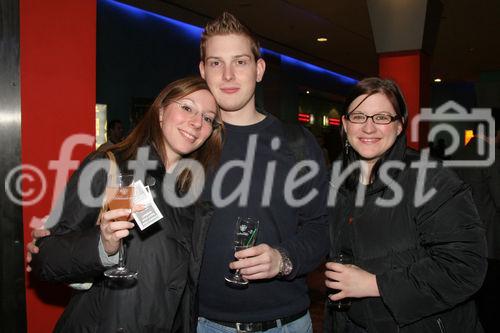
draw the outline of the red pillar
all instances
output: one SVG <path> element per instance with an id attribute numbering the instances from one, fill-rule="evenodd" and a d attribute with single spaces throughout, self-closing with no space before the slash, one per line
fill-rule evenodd
<path id="1" fill-rule="evenodd" d="M 410 123 L 419 112 L 421 108 L 429 106 L 430 88 L 430 56 L 434 48 L 443 6 L 440 0 L 408 0 L 404 1 L 396 0 L 366 0 L 376 48 L 379 58 L 379 76 L 392 79 L 398 83 L 405 97 L 408 107 L 409 115 L 408 132 L 411 128 Z M 409 146 L 417 149 L 426 145 L 428 124 L 421 124 L 419 131 L 419 142 L 408 142 Z"/>
<path id="2" fill-rule="evenodd" d="M 408 124 L 410 124 L 414 116 L 420 113 L 420 108 L 429 106 L 430 90 L 430 76 L 429 57 L 421 51 L 408 51 L 404 52 L 397 52 L 383 53 L 379 54 L 379 77 L 392 79 L 399 85 L 406 100 L 409 115 L 408 120 Z M 423 135 L 427 132 L 427 124 L 422 124 L 420 128 L 419 142 L 408 142 L 409 147 L 416 149 L 427 145 L 427 135 Z M 410 127 L 408 125 L 407 132 L 408 138 L 411 138 Z"/>
<path id="3" fill-rule="evenodd" d="M 96 2 L 87 0 L 56 0 L 46 1 L 20 0 L 20 54 L 22 137 L 22 161 L 41 170 L 47 182 L 47 191 L 36 205 L 23 205 L 24 234 L 25 244 L 31 240 L 29 223 L 34 216 L 42 217 L 50 212 L 54 189 L 55 171 L 48 168 L 49 160 L 58 160 L 60 148 L 65 139 L 73 134 L 82 133 L 95 136 L 95 101 L 96 23 Z M 27 275 L 26 281 L 27 332 L 51 332 L 57 319 L 60 315 L 67 300 L 67 293 L 66 289 L 51 287 L 37 288 L 37 283 Z M 80 160 L 94 148 L 92 146 L 78 145 L 72 155 L 72 160 Z M 23 190 L 33 189 L 38 192 L 41 188 L 41 182 L 24 181 Z"/>

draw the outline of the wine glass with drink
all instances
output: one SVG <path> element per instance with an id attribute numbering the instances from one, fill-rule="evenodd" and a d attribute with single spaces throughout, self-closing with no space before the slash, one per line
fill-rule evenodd
<path id="1" fill-rule="evenodd" d="M 134 179 L 132 173 L 123 173 L 116 175 L 110 175 L 106 189 L 106 201 L 110 210 L 119 209 L 131 209 L 133 204 L 134 187 L 133 186 Z M 117 266 L 107 270 L 104 273 L 105 276 L 112 279 L 125 279 L 132 280 L 137 278 L 138 273 L 127 268 L 125 264 L 125 249 L 123 243 L 123 239 L 120 239 L 119 254 L 119 261 Z"/>
<path id="2" fill-rule="evenodd" d="M 255 243 L 257 235 L 259 225 L 259 221 L 253 218 L 247 217 L 238 217 L 235 227 L 234 243 L 233 247 L 235 252 L 252 247 Z M 239 287 L 248 285 L 248 280 L 244 279 L 239 272 L 239 270 L 235 270 L 235 272 L 225 277 L 225 281 L 230 284 L 234 286 Z"/>

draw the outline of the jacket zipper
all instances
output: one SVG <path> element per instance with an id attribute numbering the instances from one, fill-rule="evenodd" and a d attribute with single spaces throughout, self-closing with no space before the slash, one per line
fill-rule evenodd
<path id="1" fill-rule="evenodd" d="M 442 318 L 438 318 L 437 320 L 437 324 L 439 328 L 441 333 L 446 333 L 446 331 L 443 323 L 441 319 Z"/>

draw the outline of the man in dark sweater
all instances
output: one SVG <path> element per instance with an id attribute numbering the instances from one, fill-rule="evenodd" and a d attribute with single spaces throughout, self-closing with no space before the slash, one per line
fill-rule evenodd
<path id="1" fill-rule="evenodd" d="M 284 126 L 278 119 L 255 106 L 255 86 L 264 76 L 265 62 L 261 57 L 258 43 L 247 28 L 230 14 L 226 13 L 207 25 L 202 35 L 200 73 L 205 78 L 221 109 L 226 132 L 220 167 L 212 176 L 208 176 L 204 197 L 213 201 L 216 207 L 207 237 L 199 285 L 199 310 L 198 333 L 213 332 L 292 332 L 301 333 L 312 332 L 311 321 L 308 313 L 309 301 L 306 282 L 306 274 L 316 268 L 326 256 L 328 245 L 326 210 L 327 189 L 328 185 L 322 152 L 313 136 L 305 129 L 303 134 L 310 164 L 306 174 L 297 172 L 293 167 L 298 161 L 287 142 Z M 253 217 L 260 221 L 256 246 L 234 253 L 233 244 L 236 217 Z M 229 274 L 230 269 L 238 269 L 244 278 L 250 281 L 246 289 L 236 289 L 226 285 L 224 277 Z"/>

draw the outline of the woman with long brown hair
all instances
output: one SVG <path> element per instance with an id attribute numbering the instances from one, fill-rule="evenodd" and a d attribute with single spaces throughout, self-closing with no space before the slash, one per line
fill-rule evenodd
<path id="1" fill-rule="evenodd" d="M 55 331 L 62 332 L 192 332 L 195 328 L 195 307 L 197 282 L 206 231 L 211 217 L 212 207 L 209 203 L 198 201 L 187 207 L 173 206 L 165 197 L 180 197 L 189 191 L 191 185 L 203 178 L 202 172 L 186 169 L 180 173 L 176 168 L 182 159 L 189 158 L 201 165 L 203 170 L 208 171 L 217 165 L 222 145 L 223 128 L 218 107 L 204 80 L 200 78 L 185 78 L 172 83 L 163 89 L 138 125 L 124 141 L 109 148 L 92 153 L 82 164 L 70 179 L 64 194 L 64 205 L 57 223 L 50 231 L 50 236 L 38 240 L 39 253 L 33 256 L 32 267 L 37 276 L 44 280 L 71 283 L 94 279 L 90 289 L 76 293 L 55 327 Z M 149 187 L 154 201 L 163 218 L 141 232 L 130 221 L 131 209 L 115 209 L 101 212 L 99 207 L 89 207 L 80 196 L 80 186 L 85 186 L 84 175 L 88 173 L 85 169 L 109 156 L 109 150 L 116 159 L 118 168 L 121 172 L 143 170 L 142 182 Z M 115 262 L 121 240 L 127 237 L 127 268 L 139 272 L 137 280 L 129 284 L 111 283 L 103 276 L 103 272 Z M 100 169 L 90 181 L 90 189 L 93 194 L 104 193 L 108 173 Z M 174 184 L 166 183 L 175 178 Z"/>

